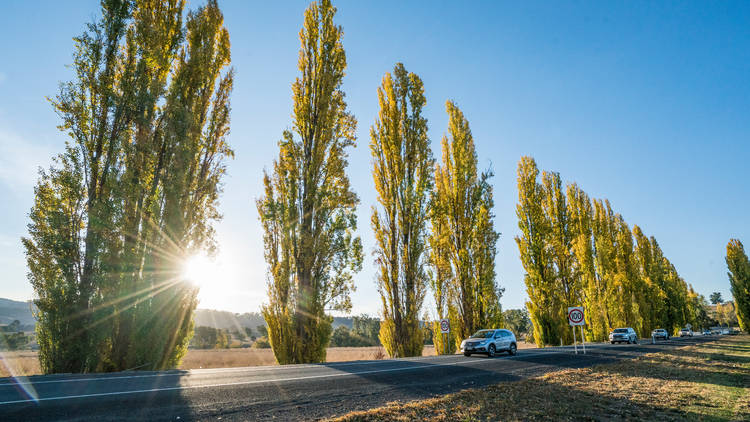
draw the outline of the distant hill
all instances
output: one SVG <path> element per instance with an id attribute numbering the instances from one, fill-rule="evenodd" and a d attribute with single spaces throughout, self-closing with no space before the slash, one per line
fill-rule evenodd
<path id="1" fill-rule="evenodd" d="M 30 302 L 16 301 L 8 299 L 0 298 L 0 324 L 9 324 L 16 320 L 17 320 L 25 327 L 29 326 L 33 328 L 36 322 L 32 312 L 33 304 Z"/>
<path id="2" fill-rule="evenodd" d="M 252 328 L 254 331 L 258 325 L 266 325 L 265 321 L 259 312 L 243 313 L 242 314 L 209 309 L 196 309 L 194 316 L 195 326 L 207 326 L 215 328 L 226 329 L 234 331 L 247 327 Z"/>
<path id="3" fill-rule="evenodd" d="M 257 326 L 262 325 L 267 325 L 261 314 L 257 312 L 242 313 L 242 314 L 209 309 L 196 309 L 194 316 L 195 326 L 207 326 L 215 328 L 227 329 L 232 331 L 247 327 L 256 330 Z M 9 324 L 15 320 L 19 320 L 22 326 L 29 331 L 32 330 L 36 322 L 32 312 L 33 303 L 29 302 L 17 301 L 8 299 L 0 298 L 0 324 Z M 333 328 L 343 325 L 351 329 L 352 325 L 352 317 L 334 317 Z"/>
<path id="4" fill-rule="evenodd" d="M 243 314 L 209 309 L 196 309 L 194 316 L 195 326 L 207 326 L 215 328 L 226 329 L 234 331 L 246 327 L 255 330 L 258 325 L 267 325 L 262 315 L 258 312 L 241 313 Z M 350 329 L 352 328 L 352 317 L 334 317 L 333 328 L 343 325 Z"/>

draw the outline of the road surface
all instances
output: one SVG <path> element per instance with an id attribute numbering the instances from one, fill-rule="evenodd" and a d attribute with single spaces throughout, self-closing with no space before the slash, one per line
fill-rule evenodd
<path id="1" fill-rule="evenodd" d="M 405 401 L 428 398 L 461 390 L 536 376 L 559 369 L 584 367 L 715 339 L 715 337 L 694 337 L 660 342 L 654 346 L 643 340 L 637 345 L 596 344 L 587 346 L 587 354 L 574 354 L 572 347 L 519 350 L 517 355 L 495 357 L 455 355 L 372 361 L 341 362 L 322 364 L 211 369 L 156 372 L 129 372 L 106 374 L 35 376 L 27 378 L 0 378 L 0 420 L 4 421 L 153 420 L 189 421 L 198 420 L 306 420 L 337 416 L 351 411 L 373 408 L 395 400 Z"/>

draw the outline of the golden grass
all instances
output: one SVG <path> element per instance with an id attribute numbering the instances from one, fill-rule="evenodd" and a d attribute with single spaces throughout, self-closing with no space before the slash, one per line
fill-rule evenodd
<path id="1" fill-rule="evenodd" d="M 234 349 L 189 349 L 179 368 L 184 370 L 193 369 L 276 365 L 276 361 L 271 349 L 238 348 Z M 0 352 L 0 377 L 37 375 L 41 373 L 36 351 L 32 351 Z M 358 360 L 372 360 L 381 359 L 386 356 L 383 347 L 335 347 L 327 349 L 327 362 L 334 362 Z M 433 346 L 425 346 L 422 356 L 432 356 L 436 354 Z"/>
<path id="2" fill-rule="evenodd" d="M 37 356 L 37 352 L 31 351 L 9 351 L 7 352 L 0 352 L 0 377 L 20 376 L 24 376 L 42 374 Z"/>
<path id="3" fill-rule="evenodd" d="M 638 358 L 595 367 L 554 372 L 543 376 L 510 383 L 499 384 L 482 389 L 467 390 L 438 398 L 406 403 L 391 403 L 381 408 L 348 414 L 334 420 L 341 421 L 488 420 L 640 420 L 693 420 L 750 421 L 750 336 L 744 336 L 726 337 L 714 342 L 677 349 L 673 351 L 645 355 Z"/>
<path id="4" fill-rule="evenodd" d="M 235 367 L 271 365 L 277 364 L 271 349 L 260 349 L 246 348 L 244 349 L 214 349 L 202 350 L 192 349 L 188 351 L 179 369 L 189 369 Z M 380 347 L 332 347 L 327 349 L 327 362 L 335 362 L 359 360 L 376 360 L 385 356 L 384 348 Z M 434 356 L 435 352 L 433 346 L 426 346 L 423 351 L 423 356 Z"/>

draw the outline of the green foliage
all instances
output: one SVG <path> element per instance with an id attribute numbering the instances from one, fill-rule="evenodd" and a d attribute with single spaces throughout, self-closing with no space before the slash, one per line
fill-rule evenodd
<path id="1" fill-rule="evenodd" d="M 195 327 L 194 334 L 191 340 L 191 344 L 196 348 L 201 349 L 228 348 L 229 347 L 230 339 L 226 330 L 218 329 L 211 327 L 203 326 Z"/>
<path id="2" fill-rule="evenodd" d="M 380 327 L 380 320 L 365 314 L 357 316 L 353 316 L 352 321 L 352 327 L 351 334 L 359 338 L 369 346 L 375 346 L 380 345 L 379 337 Z"/>
<path id="3" fill-rule="evenodd" d="M 516 238 L 525 272 L 525 281 L 529 298 L 527 305 L 537 345 L 572 343 L 572 334 L 565 315 L 567 307 L 582 304 L 586 310 L 586 338 L 595 341 L 605 340 L 609 331 L 616 327 L 631 326 L 642 336 L 647 336 L 653 328 L 665 328 L 674 333 L 688 322 L 698 327 L 709 323 L 705 301 L 678 274 L 675 268 L 664 256 L 655 239 L 646 237 L 637 225 L 631 229 L 622 216 L 613 212 L 608 200 L 592 200 L 575 184 L 569 184 L 563 196 L 561 177 L 556 173 L 544 172 L 539 183 L 539 171 L 532 157 L 522 157 L 518 170 L 519 202 L 517 206 L 521 235 Z"/>
<path id="4" fill-rule="evenodd" d="M 0 327 L 0 350 L 17 350 L 22 348 L 27 345 L 30 339 L 21 330 L 21 324 L 19 320 L 15 320 L 5 327 Z"/>
<path id="5" fill-rule="evenodd" d="M 428 282 L 428 275 L 425 269 L 427 257 L 425 240 L 428 215 L 429 192 L 432 188 L 432 171 L 433 161 L 427 134 L 427 122 L 421 113 L 426 102 L 422 81 L 416 74 L 407 72 L 402 63 L 397 63 L 392 73 L 386 73 L 378 90 L 378 97 L 380 108 L 378 117 L 370 132 L 371 141 L 370 148 L 373 159 L 373 177 L 380 207 L 373 207 L 371 221 L 376 240 L 375 259 L 378 285 L 382 300 L 384 322 L 381 326 L 380 340 L 390 357 L 422 356 L 423 334 L 420 326 L 419 315 Z"/>
<path id="6" fill-rule="evenodd" d="M 739 239 L 731 239 L 727 246 L 726 262 L 728 267 L 728 276 L 730 281 L 731 291 L 734 298 L 735 310 L 740 329 L 747 332 L 750 331 L 750 262 L 742 244 Z"/>
<path id="7" fill-rule="evenodd" d="M 709 298 L 711 304 L 715 305 L 720 304 L 724 302 L 721 292 L 712 292 Z"/>
<path id="8" fill-rule="evenodd" d="M 435 272 L 431 282 L 439 318 L 449 318 L 451 326 L 449 353 L 453 353 L 462 340 L 480 328 L 497 328 L 502 326 L 502 312 L 499 301 L 503 291 L 496 283 L 495 265 L 496 247 L 499 233 L 495 232 L 492 211 L 494 204 L 492 187 L 489 181 L 493 174 L 489 170 L 479 174 L 477 167 L 477 154 L 468 121 L 458 107 L 450 100 L 445 105 L 449 120 L 448 136 L 442 138 L 442 164 L 437 165 L 435 171 L 435 187 L 432 198 L 431 216 L 432 232 L 429 238 L 430 248 L 430 261 Z M 438 322 L 432 323 L 434 340 L 438 354 L 446 350 Z"/>
<path id="9" fill-rule="evenodd" d="M 49 171 L 41 171 L 30 216 L 29 235 L 24 240 L 30 280 L 38 299 L 37 331 L 43 372 L 113 371 L 134 368 L 150 370 L 176 367 L 184 354 L 193 329 L 192 319 L 198 289 L 178 277 L 183 259 L 202 250 L 214 251 L 212 223 L 221 217 L 217 210 L 225 159 L 234 155 L 225 141 L 229 128 L 229 100 L 234 74 L 226 69 L 230 61 L 229 37 L 215 0 L 183 17 L 184 1 L 112 1 L 102 2 L 102 18 L 88 26 L 86 32 L 75 39 L 74 80 L 63 84 L 52 102 L 62 121 L 60 128 L 71 137 Z"/>
<path id="10" fill-rule="evenodd" d="M 332 333 L 331 318 L 324 313 L 328 309 L 347 311 L 351 308 L 350 292 L 354 290 L 352 275 L 361 269 L 362 249 L 360 238 L 355 236 L 357 195 L 351 190 L 349 179 L 345 172 L 347 165 L 347 149 L 355 145 L 356 118 L 347 111 L 341 86 L 346 66 L 346 56 L 341 42 L 342 28 L 332 23 L 336 10 L 328 0 L 311 3 L 305 14 L 303 28 L 300 32 L 301 47 L 298 64 L 300 75 L 292 86 L 294 104 L 292 129 L 285 131 L 279 145 L 280 151 L 271 173 L 264 175 L 265 195 L 256 202 L 264 234 L 265 256 L 269 271 L 268 295 L 269 303 L 261 310 L 268 325 L 269 340 L 279 364 L 319 362 L 325 361 L 325 349 Z"/>
<path id="11" fill-rule="evenodd" d="M 261 336 L 254 341 L 252 345 L 252 348 L 266 349 L 271 348 L 271 344 L 266 336 Z"/>
<path id="12" fill-rule="evenodd" d="M 503 312 L 505 327 L 513 332 L 517 337 L 525 339 L 528 342 L 533 334 L 533 326 L 530 319 L 528 311 L 525 309 L 510 309 Z"/>

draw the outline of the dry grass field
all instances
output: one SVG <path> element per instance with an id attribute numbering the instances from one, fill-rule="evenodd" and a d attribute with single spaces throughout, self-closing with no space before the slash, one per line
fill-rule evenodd
<path id="1" fill-rule="evenodd" d="M 276 363 L 271 349 L 263 349 L 245 348 L 243 349 L 209 349 L 205 350 L 193 349 L 189 350 L 179 369 L 191 369 L 275 365 Z M 0 352 L 0 377 L 37 375 L 41 373 L 36 352 L 28 351 L 20 351 L 18 352 Z M 387 357 L 382 347 L 334 347 L 327 350 L 327 362 L 335 362 L 357 360 L 375 360 Z M 425 346 L 423 356 L 430 356 L 435 355 L 434 346 Z M 520 344 L 519 348 L 533 347 L 526 344 Z"/>
<path id="2" fill-rule="evenodd" d="M 437 398 L 407 403 L 393 403 L 381 408 L 342 416 L 336 421 L 406 421 L 423 420 L 446 421 L 487 421 L 494 420 L 517 421 L 542 420 L 568 421 L 593 420 L 648 420 L 671 421 L 697 420 L 722 421 L 750 421 L 750 335 L 741 335 L 667 352 L 644 355 L 638 358 L 589 368 L 565 370 L 549 373 L 543 376 L 510 383 L 504 383 L 479 390 L 468 390 Z"/>
<path id="3" fill-rule="evenodd" d="M 275 359 L 271 349 L 259 349 L 247 348 L 245 349 L 223 349 L 189 350 L 180 367 L 182 369 L 258 366 L 265 365 L 276 365 Z M 327 362 L 334 362 L 356 360 L 373 360 L 385 358 L 385 350 L 381 347 L 333 347 L 327 349 Z M 423 352 L 424 356 L 435 355 L 434 347 L 426 346 Z"/>
<path id="4" fill-rule="evenodd" d="M 13 351 L 11 352 L 0 352 L 0 377 L 35 375 L 40 374 L 41 372 L 37 356 L 37 352 L 31 351 Z"/>

